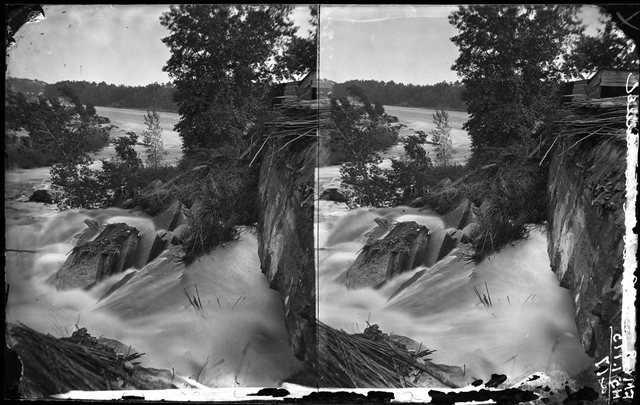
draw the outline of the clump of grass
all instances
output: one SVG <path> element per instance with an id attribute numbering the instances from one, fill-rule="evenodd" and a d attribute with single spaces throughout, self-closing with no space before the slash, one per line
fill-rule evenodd
<path id="1" fill-rule="evenodd" d="M 189 302 L 194 308 L 197 311 L 202 309 L 203 308 L 202 304 L 197 287 L 197 284 L 195 284 L 196 296 L 191 297 L 189 293 L 186 288 L 183 288 L 183 292 L 184 292 Z"/>
<path id="2" fill-rule="evenodd" d="M 193 262 L 196 258 L 211 251 L 217 246 L 236 241 L 239 237 L 241 232 L 238 226 L 255 223 L 256 217 L 257 186 L 255 172 L 244 163 L 230 161 L 211 168 L 204 179 L 200 179 L 196 185 L 196 189 L 193 195 L 200 203 L 195 213 L 187 212 L 188 227 L 182 239 L 181 245 L 185 253 L 179 260 L 183 263 L 188 264 Z"/>
<path id="3" fill-rule="evenodd" d="M 173 194 L 168 188 L 161 187 L 151 188 L 144 190 L 133 198 L 133 200 L 122 205 L 123 208 L 129 208 L 140 207 L 145 212 L 153 216 L 160 214 L 170 206 L 173 199 Z"/>
<path id="4" fill-rule="evenodd" d="M 185 155 L 175 170 L 178 174 L 164 183 L 152 184 L 129 202 L 125 208 L 141 207 L 143 211 L 155 216 L 166 210 L 177 200 L 189 208 L 198 200 L 199 207 L 195 212 L 185 211 L 188 227 L 181 239 L 182 255 L 177 259 L 180 263 L 189 264 L 202 255 L 208 253 L 217 246 L 236 241 L 241 233 L 240 225 L 253 225 L 257 220 L 258 165 L 250 168 L 247 161 L 230 157 L 227 148 L 218 149 L 198 149 Z M 175 171 L 171 170 L 160 170 L 158 175 L 169 175 Z"/>
<path id="5" fill-rule="evenodd" d="M 479 290 L 474 286 L 473 288 L 480 301 L 487 310 L 491 308 L 493 308 L 493 303 L 492 303 L 487 283 L 485 281 L 485 286 L 487 294 L 485 295 L 484 293 L 481 297 Z"/>
<path id="6" fill-rule="evenodd" d="M 468 260 L 478 263 L 489 255 L 498 251 L 509 244 L 514 244 L 527 239 L 535 224 L 546 219 L 546 172 L 533 162 L 520 160 L 499 169 L 495 176 L 486 182 L 486 190 L 484 198 L 488 203 L 485 211 L 476 210 L 479 226 L 470 235 L 473 251 L 466 256 Z"/>

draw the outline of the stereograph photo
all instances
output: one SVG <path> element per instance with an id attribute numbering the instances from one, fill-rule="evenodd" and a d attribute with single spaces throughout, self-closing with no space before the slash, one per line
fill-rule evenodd
<path id="1" fill-rule="evenodd" d="M 163 4 L 159 5 L 6 5 L 5 43 L 5 399 L 35 400 L 261 401 L 582 404 L 624 404 L 636 401 L 636 223 L 640 9 L 637 5 L 415 5 Z"/>

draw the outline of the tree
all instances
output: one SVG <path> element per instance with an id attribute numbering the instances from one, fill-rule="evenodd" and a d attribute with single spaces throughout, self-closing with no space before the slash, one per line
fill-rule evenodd
<path id="1" fill-rule="evenodd" d="M 589 77 L 597 70 L 605 68 L 637 71 L 639 69 L 638 54 L 636 44 L 617 28 L 613 20 L 600 9 L 600 15 L 599 19 L 600 23 L 604 25 L 604 28 L 598 30 L 598 34 L 594 37 L 585 35 L 581 36 L 572 52 L 568 61 L 574 70 L 572 73 L 576 76 Z"/>
<path id="2" fill-rule="evenodd" d="M 97 113 L 97 112 L 93 103 L 89 102 L 87 102 L 86 105 L 85 110 L 89 117 L 95 117 Z"/>
<path id="3" fill-rule="evenodd" d="M 438 109 L 433 115 L 433 121 L 436 125 L 436 129 L 431 130 L 430 133 L 432 137 L 432 141 L 435 145 L 435 149 L 436 153 L 435 160 L 440 163 L 445 167 L 451 162 L 452 157 L 457 151 L 453 148 L 451 136 L 451 129 L 448 123 L 448 113 L 443 109 Z"/>
<path id="4" fill-rule="evenodd" d="M 470 117 L 463 127 L 470 134 L 472 151 L 490 146 L 505 146 L 515 142 L 527 142 L 546 116 L 556 108 L 554 93 L 562 76 L 570 73 L 566 62 L 573 41 L 584 31 L 576 16 L 577 6 L 554 5 L 528 6 L 477 6 L 461 7 L 449 16 L 449 21 L 460 33 L 450 39 L 458 46 L 460 55 L 451 69 L 456 70 L 465 87 L 463 95 Z"/>
<path id="5" fill-rule="evenodd" d="M 307 37 L 292 36 L 287 51 L 277 56 L 278 68 L 280 69 L 279 76 L 283 77 L 290 78 L 297 74 L 304 74 L 317 68 L 318 33 L 319 19 L 319 5 L 309 5 L 310 19 L 309 21 L 312 27 L 308 32 Z"/>
<path id="6" fill-rule="evenodd" d="M 229 144 L 239 148 L 253 121 L 265 112 L 266 106 L 264 98 L 278 69 L 273 62 L 276 58 L 290 43 L 296 29 L 288 19 L 292 5 L 234 5 L 190 4 L 170 7 L 170 11 L 162 14 L 160 22 L 171 34 L 161 40 L 170 48 L 171 56 L 163 69 L 172 78 L 176 88 L 174 98 L 181 118 L 175 128 L 180 134 L 185 152 L 198 148 L 215 148 Z"/>
<path id="7" fill-rule="evenodd" d="M 91 156 L 92 148 L 87 141 L 90 133 L 103 130 L 88 123 L 83 123 L 77 127 L 68 125 L 56 131 L 55 135 L 51 134 L 55 139 L 55 147 L 59 154 L 58 162 L 51 167 L 50 171 L 52 185 L 63 192 L 56 195 L 56 203 L 61 209 L 68 208 L 103 208 L 107 196 L 105 188 L 101 185 L 96 172 L 90 168 L 94 161 Z"/>
<path id="8" fill-rule="evenodd" d="M 58 93 L 67 99 L 74 104 L 75 110 L 80 118 L 85 121 L 90 117 L 82 104 L 79 97 L 73 88 L 65 84 L 58 88 Z"/>
<path id="9" fill-rule="evenodd" d="M 405 151 L 405 155 L 410 159 L 419 162 L 423 163 L 427 166 L 431 166 L 430 160 L 426 151 L 423 146 L 426 142 L 427 138 L 427 134 L 423 131 L 417 130 L 416 134 L 407 136 L 403 141 L 403 146 Z"/>
<path id="10" fill-rule="evenodd" d="M 384 116 L 385 112 L 384 106 L 382 104 L 379 100 L 376 100 L 374 103 L 374 110 L 377 115 L 377 116 L 382 117 Z"/>
<path id="11" fill-rule="evenodd" d="M 127 135 L 117 138 L 114 142 L 114 146 L 116 155 L 110 159 L 102 159 L 103 168 L 101 172 L 95 173 L 105 193 L 102 203 L 103 207 L 114 205 L 128 198 L 132 198 L 135 194 L 135 190 L 139 186 L 138 182 L 137 175 L 143 167 L 143 165 L 138 153 L 135 149 L 138 139 L 138 135 L 133 132 L 127 132 Z"/>
<path id="12" fill-rule="evenodd" d="M 143 142 L 145 146 L 146 160 L 148 165 L 158 168 L 162 164 L 164 157 L 169 153 L 164 148 L 163 144 L 162 133 L 163 130 L 160 126 L 159 121 L 160 118 L 158 113 L 154 110 L 147 112 L 144 117 L 145 124 L 147 125 L 147 130 L 143 131 Z"/>
<path id="13" fill-rule="evenodd" d="M 366 123 L 368 116 L 363 107 L 351 104 L 346 98 L 339 99 L 331 98 L 331 116 L 332 130 L 330 131 L 331 141 L 344 155 L 344 162 L 340 169 L 342 186 L 354 190 L 347 193 L 348 205 L 352 207 L 363 206 L 391 206 L 395 200 L 396 190 L 390 187 L 386 176 L 387 172 L 378 166 L 382 159 L 379 152 L 384 151 L 397 142 L 398 135 L 396 131 L 378 122 Z"/>
<path id="14" fill-rule="evenodd" d="M 346 89 L 350 95 L 354 97 L 364 104 L 364 109 L 372 120 L 377 119 L 377 114 L 370 102 L 368 97 L 362 88 L 356 84 L 352 84 Z"/>

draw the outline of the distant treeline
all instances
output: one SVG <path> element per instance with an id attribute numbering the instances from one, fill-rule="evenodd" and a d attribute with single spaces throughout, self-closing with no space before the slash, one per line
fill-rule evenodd
<path id="1" fill-rule="evenodd" d="M 62 95 L 57 89 L 67 86 L 73 90 L 83 104 L 91 104 L 95 106 L 141 109 L 152 109 L 160 111 L 177 111 L 179 107 L 171 100 L 176 88 L 171 84 L 161 84 L 155 83 L 144 86 L 129 86 L 81 81 L 63 81 L 51 84 L 36 80 L 13 78 L 7 78 L 6 87 L 25 94 L 33 98 L 41 93 L 48 98 L 57 98 Z"/>
<path id="2" fill-rule="evenodd" d="M 462 110 L 466 110 L 466 105 L 462 100 L 461 95 L 464 90 L 464 86 L 460 82 L 452 83 L 443 82 L 433 85 L 419 85 L 396 83 L 392 81 L 388 82 L 371 80 L 353 80 L 343 83 L 335 84 L 332 91 L 334 96 L 339 97 L 343 97 L 348 95 L 347 87 L 355 84 L 361 88 L 372 103 L 379 102 L 384 105 L 391 105 L 413 107 L 440 108 Z"/>

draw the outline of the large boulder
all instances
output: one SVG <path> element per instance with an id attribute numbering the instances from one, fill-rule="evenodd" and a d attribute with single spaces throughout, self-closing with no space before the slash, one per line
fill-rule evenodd
<path id="1" fill-rule="evenodd" d="M 96 116 L 96 120 L 98 124 L 108 124 L 110 123 L 110 119 L 108 117 L 100 116 Z"/>
<path id="2" fill-rule="evenodd" d="M 365 246 L 352 265 L 347 271 L 346 282 L 348 288 L 379 287 L 395 276 L 423 264 L 426 258 L 426 251 L 429 238 L 429 229 L 413 221 L 397 223 L 386 237 Z"/>
<path id="3" fill-rule="evenodd" d="M 378 226 L 371 231 L 365 234 L 367 238 L 365 244 L 369 245 L 383 237 L 389 232 L 392 227 L 392 222 L 387 218 L 380 217 L 373 220 Z"/>
<path id="4" fill-rule="evenodd" d="M 85 219 L 85 223 L 87 224 L 87 228 L 86 228 L 80 233 L 78 237 L 78 241 L 75 245 L 79 245 L 90 241 L 96 238 L 105 227 L 105 224 L 98 220 L 89 219 Z"/>
<path id="5" fill-rule="evenodd" d="M 154 222 L 158 230 L 163 230 L 172 231 L 180 225 L 187 223 L 187 219 L 183 209 L 185 209 L 183 205 L 180 201 L 175 200 L 172 205 L 163 212 L 154 218 Z"/>
<path id="6" fill-rule="evenodd" d="M 47 190 L 37 190 L 30 196 L 29 201 L 32 202 L 36 202 L 41 203 L 50 204 L 54 203 L 53 197 L 51 196 Z"/>
<path id="7" fill-rule="evenodd" d="M 455 241 L 443 228 L 436 228 L 430 232 L 428 243 L 425 253 L 424 266 L 430 267 L 434 265 L 448 254 L 455 246 Z"/>
<path id="8" fill-rule="evenodd" d="M 164 249 L 167 243 L 156 231 L 149 231 L 141 234 L 133 265 L 136 269 L 141 269 L 160 255 Z"/>
<path id="9" fill-rule="evenodd" d="M 453 210 L 446 214 L 443 218 L 444 225 L 445 229 L 462 229 L 470 223 L 476 222 L 476 215 L 474 211 L 476 209 L 472 202 L 468 198 L 464 198 L 462 202 Z"/>
<path id="10" fill-rule="evenodd" d="M 337 202 L 341 202 L 343 203 L 347 201 L 347 200 L 343 193 L 342 193 L 336 188 L 329 188 L 325 190 L 322 193 L 319 198 L 322 200 L 332 201 Z"/>
<path id="11" fill-rule="evenodd" d="M 188 229 L 189 229 L 187 224 L 183 224 L 176 227 L 177 228 L 173 230 L 174 237 L 174 243 L 183 239 L 187 233 Z"/>
<path id="12" fill-rule="evenodd" d="M 480 225 L 476 223 L 470 223 L 462 229 L 462 233 L 461 242 L 464 243 L 469 243 L 474 232 L 478 229 L 479 229 Z"/>
<path id="13" fill-rule="evenodd" d="M 106 277 L 119 273 L 133 266 L 135 256 L 139 238 L 139 233 L 137 229 L 124 223 L 107 224 L 95 240 L 78 245 L 74 248 L 62 267 L 48 281 L 60 290 L 67 290 L 79 288 L 89 288 Z"/>
<path id="14" fill-rule="evenodd" d="M 447 232 L 453 241 L 453 248 L 457 247 L 462 241 L 464 234 L 461 229 L 452 229 Z"/>

